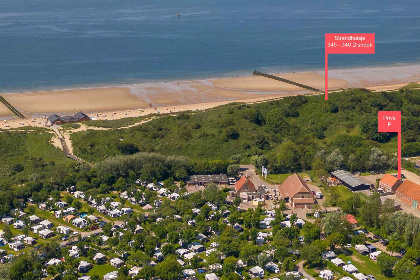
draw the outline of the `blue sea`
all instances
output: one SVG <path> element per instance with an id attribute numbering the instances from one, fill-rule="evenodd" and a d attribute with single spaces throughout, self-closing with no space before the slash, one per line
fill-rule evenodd
<path id="1" fill-rule="evenodd" d="M 0 92 L 14 92 L 47 89 L 74 88 L 139 83 L 152 81 L 181 80 L 240 75 L 249 75 L 253 69 L 275 72 L 286 72 L 319 69 L 324 68 L 324 34 L 328 32 L 376 33 L 376 55 L 330 55 L 329 61 L 330 69 L 390 65 L 402 63 L 415 64 L 420 62 L 420 0 L 347 1 L 281 0 L 112 0 L 0 0 Z"/>

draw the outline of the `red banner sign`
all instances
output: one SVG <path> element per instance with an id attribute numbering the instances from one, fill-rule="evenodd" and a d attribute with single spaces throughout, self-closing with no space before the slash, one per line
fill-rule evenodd
<path id="1" fill-rule="evenodd" d="M 401 111 L 378 111 L 378 132 L 397 132 L 398 134 L 398 179 L 401 179 L 401 121 Z"/>
<path id="2" fill-rule="evenodd" d="M 328 100 L 328 54 L 375 54 L 375 33 L 326 33 L 325 36 L 325 100 Z"/>

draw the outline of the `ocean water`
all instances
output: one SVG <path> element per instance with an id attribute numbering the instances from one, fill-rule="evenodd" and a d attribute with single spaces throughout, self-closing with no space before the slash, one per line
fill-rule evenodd
<path id="1" fill-rule="evenodd" d="M 376 55 L 330 55 L 329 60 L 330 69 L 355 67 L 392 65 L 401 63 L 420 64 L 420 0 L 385 0 L 377 1 L 355 0 L 351 1 L 273 0 L 104 0 L 0 0 L 0 92 L 12 92 L 51 89 L 100 86 L 139 83 L 147 81 L 181 80 L 238 75 L 249 75 L 253 69 L 280 72 L 320 69 L 324 67 L 324 32 L 376 32 Z"/>

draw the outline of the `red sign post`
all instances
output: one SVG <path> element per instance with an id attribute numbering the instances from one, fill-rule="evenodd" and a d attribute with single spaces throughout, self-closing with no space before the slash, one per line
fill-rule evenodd
<path id="1" fill-rule="evenodd" d="M 378 132 L 397 132 L 398 134 L 398 179 L 401 179 L 401 111 L 378 111 Z"/>
<path id="2" fill-rule="evenodd" d="M 325 100 L 328 100 L 328 54 L 375 54 L 375 33 L 326 33 L 325 36 Z"/>

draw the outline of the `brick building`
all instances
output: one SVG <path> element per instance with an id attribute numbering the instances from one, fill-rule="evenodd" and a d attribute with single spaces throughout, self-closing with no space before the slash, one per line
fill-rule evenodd
<path id="1" fill-rule="evenodd" d="M 296 208 L 312 208 L 316 201 L 314 196 L 305 181 L 300 178 L 296 173 L 291 175 L 278 187 L 281 197 L 290 203 L 291 207 Z"/>
<path id="2" fill-rule="evenodd" d="M 379 182 L 378 189 L 382 189 L 384 193 L 395 193 L 396 189 L 401 185 L 402 181 L 397 179 L 397 178 L 389 174 L 385 174 Z"/>
<path id="3" fill-rule="evenodd" d="M 398 199 L 407 205 L 411 206 L 416 209 L 420 211 L 420 185 L 416 184 L 415 183 L 408 180 L 405 180 L 396 190 L 396 198 Z"/>

